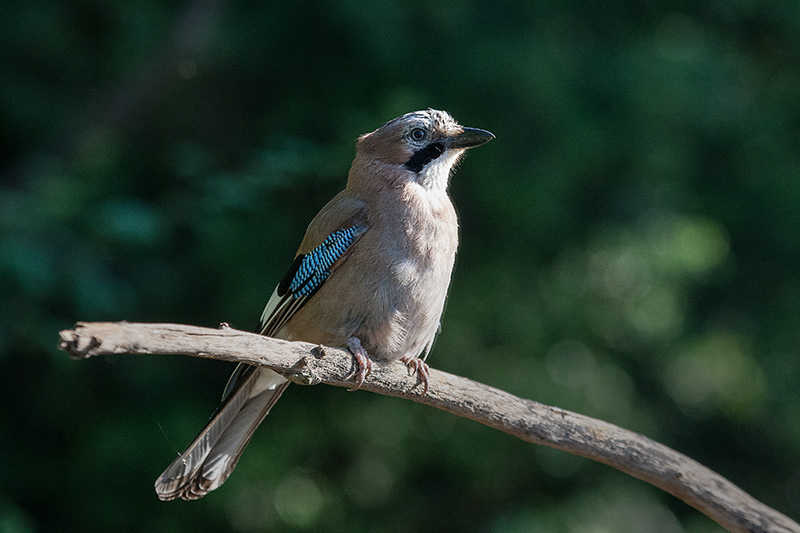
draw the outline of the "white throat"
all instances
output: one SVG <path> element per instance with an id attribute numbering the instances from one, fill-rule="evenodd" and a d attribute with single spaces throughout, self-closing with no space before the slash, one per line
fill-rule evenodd
<path id="1" fill-rule="evenodd" d="M 427 189 L 436 189 L 446 191 L 448 184 L 451 171 L 454 166 L 462 154 L 464 150 L 446 150 L 442 155 L 428 163 L 419 173 L 416 181 L 421 185 Z"/>

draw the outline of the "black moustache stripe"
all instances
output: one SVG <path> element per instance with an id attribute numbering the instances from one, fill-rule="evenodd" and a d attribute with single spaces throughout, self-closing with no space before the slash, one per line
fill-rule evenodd
<path id="1" fill-rule="evenodd" d="M 418 174 L 429 163 L 443 154 L 445 150 L 444 146 L 440 143 L 433 143 L 419 150 L 418 149 L 405 164 L 408 169 Z"/>

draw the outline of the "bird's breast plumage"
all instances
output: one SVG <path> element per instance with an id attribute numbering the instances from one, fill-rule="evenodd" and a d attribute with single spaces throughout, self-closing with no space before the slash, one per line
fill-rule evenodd
<path id="1" fill-rule="evenodd" d="M 378 282 L 374 304 L 380 311 L 372 315 L 373 319 L 365 321 L 357 335 L 370 353 L 382 359 L 396 360 L 406 356 L 417 356 L 429 349 L 438 330 L 454 263 L 458 239 L 457 217 L 446 192 L 426 190 L 415 183 L 408 183 L 391 204 L 396 208 L 379 210 L 376 222 L 384 230 L 376 233 L 382 241 L 378 248 L 383 250 L 380 258 L 373 258 L 373 262 L 380 265 L 376 276 L 384 280 L 382 286 Z"/>

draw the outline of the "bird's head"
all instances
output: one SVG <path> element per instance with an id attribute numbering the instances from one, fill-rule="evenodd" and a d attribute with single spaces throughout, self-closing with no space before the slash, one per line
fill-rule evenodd
<path id="1" fill-rule="evenodd" d="M 376 130 L 360 137 L 357 144 L 357 155 L 354 168 L 359 164 L 388 166 L 389 172 L 383 174 L 392 181 L 414 181 L 429 189 L 446 189 L 450 172 L 465 149 L 481 145 L 494 138 L 493 133 L 480 129 L 460 126 L 447 112 L 431 109 L 404 114 L 386 123 Z"/>

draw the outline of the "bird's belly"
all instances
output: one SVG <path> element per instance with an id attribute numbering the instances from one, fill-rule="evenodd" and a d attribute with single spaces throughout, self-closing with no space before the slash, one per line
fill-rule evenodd
<path id="1" fill-rule="evenodd" d="M 397 360 L 405 356 L 418 356 L 433 340 L 438 329 L 453 265 L 423 265 L 416 261 L 406 259 L 381 267 L 373 263 L 368 271 L 351 270 L 346 274 L 337 272 L 327 281 L 316 295 L 287 323 L 278 336 L 290 340 L 299 340 L 331 346 L 345 347 L 349 338 L 356 336 L 372 358 L 383 360 Z M 355 298 L 338 298 L 334 296 L 349 290 L 359 291 Z M 341 301 L 343 305 L 327 306 L 314 305 L 326 301 Z"/>
<path id="2" fill-rule="evenodd" d="M 384 278 L 391 282 L 377 291 L 375 302 L 377 309 L 361 322 L 355 334 L 373 357 L 386 360 L 396 360 L 406 356 L 418 356 L 430 344 L 437 333 L 450 279 L 452 264 L 431 264 L 409 259 L 405 259 L 392 264 L 389 275 Z"/>

